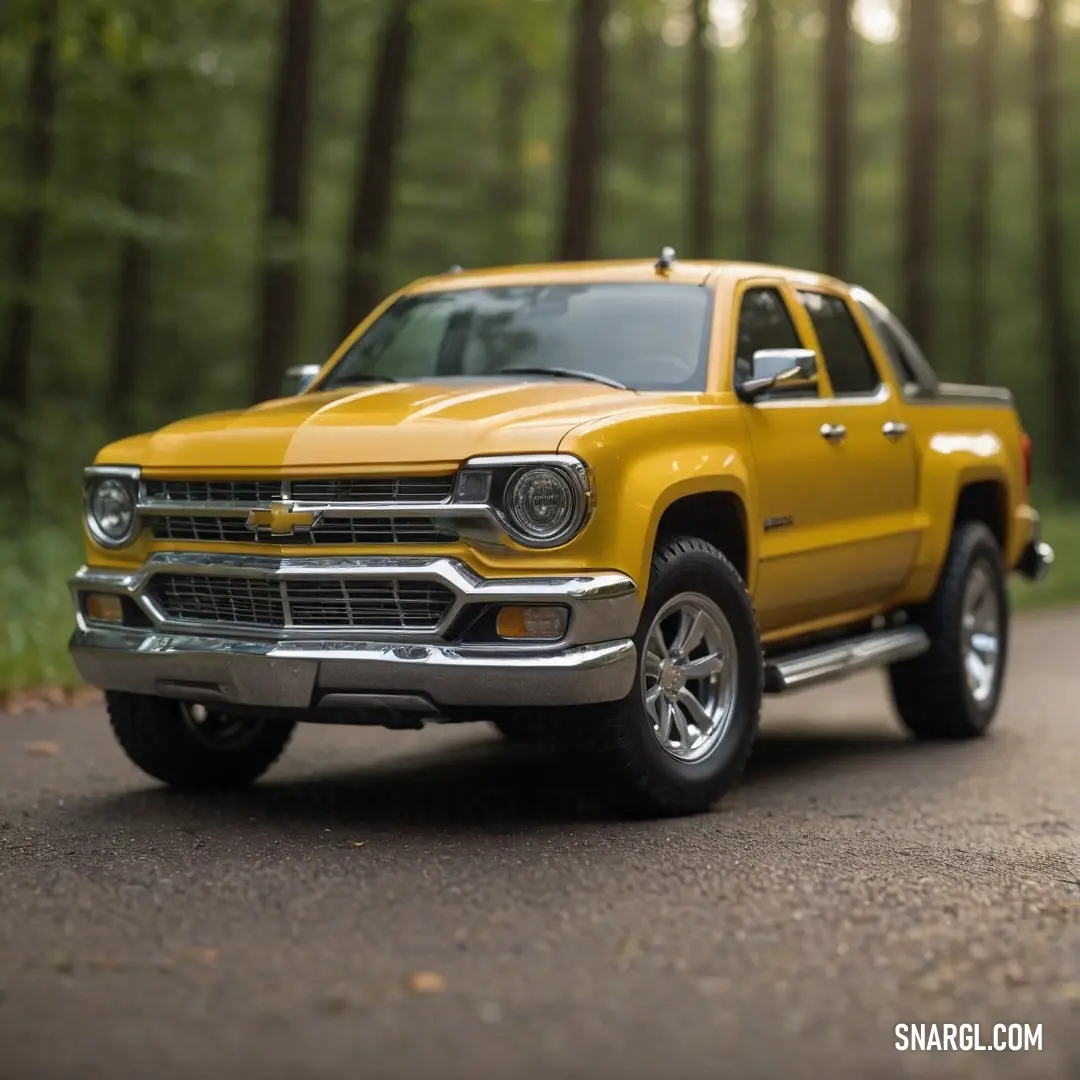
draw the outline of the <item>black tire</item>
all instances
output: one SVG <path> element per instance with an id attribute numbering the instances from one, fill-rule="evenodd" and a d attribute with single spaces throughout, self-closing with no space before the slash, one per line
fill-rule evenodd
<path id="1" fill-rule="evenodd" d="M 998 710 L 1008 652 L 1009 630 L 1009 599 L 1002 555 L 995 537 L 983 522 L 971 521 L 958 524 L 953 535 L 939 582 L 932 599 L 912 616 L 927 631 L 932 648 L 922 656 L 890 666 L 889 674 L 892 696 L 899 717 L 910 732 L 920 739 L 959 740 L 984 736 Z M 965 668 L 963 611 L 966 588 L 975 573 L 986 573 L 998 606 L 998 651 L 990 692 L 983 700 L 977 700 L 969 686 Z"/>
<path id="2" fill-rule="evenodd" d="M 763 664 L 759 633 L 750 597 L 737 570 L 717 547 L 696 537 L 674 537 L 661 542 L 653 556 L 649 585 L 635 639 L 639 658 L 638 678 L 626 699 L 610 705 L 590 707 L 576 725 L 578 732 L 587 731 L 618 798 L 635 811 L 650 816 L 686 815 L 706 811 L 734 786 L 742 772 L 757 733 L 763 688 Z M 649 628 L 666 603 L 683 593 L 699 593 L 714 602 L 729 624 L 736 648 L 737 662 L 734 701 L 727 731 L 706 757 L 690 762 L 676 759 L 661 745 L 644 704 L 642 671 Z"/>
<path id="3" fill-rule="evenodd" d="M 290 722 L 249 718 L 229 720 L 229 726 L 214 736 L 200 736 L 194 717 L 199 714 L 178 701 L 144 695 L 110 692 L 105 697 L 112 729 L 121 747 L 132 762 L 150 776 L 178 790 L 227 790 L 247 786 L 263 775 L 280 756 L 290 739 L 295 725 Z M 220 725 L 227 719 L 211 712 L 204 721 Z"/>

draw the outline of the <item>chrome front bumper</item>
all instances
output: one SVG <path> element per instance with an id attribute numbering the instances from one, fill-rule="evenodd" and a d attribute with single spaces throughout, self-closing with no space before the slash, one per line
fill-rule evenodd
<path id="1" fill-rule="evenodd" d="M 445 710 L 470 707 L 563 706 L 618 700 L 628 693 L 636 674 L 636 649 L 631 639 L 638 620 L 638 594 L 632 579 L 610 572 L 565 577 L 482 579 L 459 560 L 440 558 L 271 559 L 235 556 L 158 554 L 135 574 L 83 568 L 70 584 L 76 598 L 77 626 L 69 647 L 81 677 L 98 688 L 196 701 L 211 705 L 308 711 L 312 720 L 323 713 L 386 711 L 437 716 Z M 470 604 L 563 604 L 570 612 L 565 638 L 555 644 L 460 644 L 430 634 L 313 630 L 263 631 L 234 626 L 168 623 L 146 589 L 154 574 L 175 570 L 213 574 L 227 573 L 280 579 L 309 575 L 427 578 L 441 582 L 455 592 L 454 612 Z M 88 622 L 81 610 L 80 592 L 112 592 L 131 599 L 150 625 L 141 628 Z"/>

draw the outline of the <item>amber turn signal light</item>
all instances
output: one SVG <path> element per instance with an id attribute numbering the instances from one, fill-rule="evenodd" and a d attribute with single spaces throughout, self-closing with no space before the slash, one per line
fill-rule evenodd
<path id="1" fill-rule="evenodd" d="M 88 618 L 96 621 L 107 622 L 123 622 L 123 609 L 120 597 L 112 594 L 98 594 L 92 593 L 87 595 L 85 603 L 85 610 Z"/>
<path id="2" fill-rule="evenodd" d="M 506 606 L 500 609 L 496 624 L 498 636 L 508 639 L 557 640 L 565 634 L 567 623 L 567 612 L 565 608 L 550 606 L 531 607 L 513 606 Z"/>

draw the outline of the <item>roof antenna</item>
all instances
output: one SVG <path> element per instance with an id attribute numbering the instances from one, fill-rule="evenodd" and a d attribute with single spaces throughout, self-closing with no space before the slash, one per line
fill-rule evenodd
<path id="1" fill-rule="evenodd" d="M 664 273 L 670 271 L 676 259 L 676 253 L 674 247 L 666 246 L 662 248 L 660 256 L 655 265 L 655 268 L 658 273 Z"/>

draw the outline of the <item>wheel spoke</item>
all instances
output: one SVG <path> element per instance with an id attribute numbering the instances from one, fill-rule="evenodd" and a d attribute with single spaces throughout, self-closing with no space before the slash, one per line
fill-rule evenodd
<path id="1" fill-rule="evenodd" d="M 660 720 L 660 716 L 658 712 L 657 705 L 662 693 L 662 689 L 658 684 L 648 691 L 645 697 L 645 707 L 647 712 L 651 719 L 658 723 Z"/>
<path id="2" fill-rule="evenodd" d="M 669 658 L 670 652 L 668 647 L 664 639 L 662 630 L 660 624 L 657 623 L 650 634 L 648 644 L 648 648 L 649 652 L 658 655 L 662 661 Z"/>
<path id="3" fill-rule="evenodd" d="M 679 630 L 673 643 L 673 651 L 682 655 L 690 653 L 699 643 L 703 637 L 706 618 L 705 612 L 697 608 L 692 615 L 685 610 L 681 614 Z"/>
<path id="4" fill-rule="evenodd" d="M 691 739 L 686 719 L 681 709 L 678 704 L 671 704 L 669 707 L 679 734 L 679 744 L 681 749 L 689 749 L 691 745 Z"/>
<path id="5" fill-rule="evenodd" d="M 984 633 L 974 633 L 971 639 L 971 647 L 982 657 L 991 657 L 996 655 L 998 650 L 998 645 L 996 637 L 992 634 Z"/>
<path id="6" fill-rule="evenodd" d="M 645 657 L 644 670 L 646 676 L 654 678 L 659 678 L 663 662 L 663 659 L 659 656 L 650 648 Z"/>
<path id="7" fill-rule="evenodd" d="M 985 686 L 989 679 L 990 669 L 975 652 L 969 652 L 966 658 L 965 664 L 972 690 L 977 693 Z"/>
<path id="8" fill-rule="evenodd" d="M 693 680 L 706 678 L 719 673 L 723 670 L 725 662 L 723 654 L 718 652 L 690 661 L 680 664 L 679 668 L 688 680 Z"/>
<path id="9" fill-rule="evenodd" d="M 673 707 L 671 703 L 666 698 L 660 701 L 659 707 L 660 721 L 658 731 L 658 738 L 662 744 L 666 744 L 670 737 L 672 721 Z"/>
<path id="10" fill-rule="evenodd" d="M 684 709 L 702 734 L 706 734 L 711 729 L 713 722 L 712 718 L 699 701 L 685 686 L 678 694 L 678 702 L 681 707 L 680 712 Z"/>

